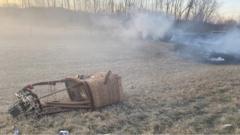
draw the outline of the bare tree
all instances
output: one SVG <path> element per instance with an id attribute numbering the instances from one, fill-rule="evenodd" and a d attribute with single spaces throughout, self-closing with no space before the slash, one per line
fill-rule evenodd
<path id="1" fill-rule="evenodd" d="M 189 18 L 190 13 L 192 9 L 195 2 L 195 0 L 189 0 L 186 8 L 187 12 L 186 13 L 185 19 L 188 20 Z"/>
<path id="2" fill-rule="evenodd" d="M 195 2 L 193 6 L 192 14 L 192 18 L 194 21 L 203 22 L 208 22 L 211 18 L 211 17 L 215 12 L 217 9 L 218 5 L 216 0 L 195 0 Z"/>
<path id="3" fill-rule="evenodd" d="M 166 10 L 165 11 L 167 15 L 169 14 L 170 6 L 170 0 L 166 0 L 165 7 L 166 5 Z"/>
<path id="4" fill-rule="evenodd" d="M 33 7 L 37 6 L 38 7 L 62 7 L 71 10 L 78 10 L 88 12 L 109 12 L 107 13 L 123 12 L 127 15 L 129 10 L 133 7 L 139 9 L 143 9 L 147 11 L 152 11 L 164 13 L 167 15 L 174 16 L 176 20 L 192 20 L 206 22 L 210 21 L 217 10 L 218 4 L 217 0 L 116 0 L 62 0 L 21 0 L 21 3 L 18 5 L 23 8 Z M 9 0 L 5 0 L 3 5 L 10 5 Z"/>
<path id="5" fill-rule="evenodd" d="M 176 0 L 174 10 L 175 19 L 180 20 L 182 19 L 183 11 L 184 13 L 184 6 L 183 8 L 184 4 L 184 1 L 180 0 Z"/>

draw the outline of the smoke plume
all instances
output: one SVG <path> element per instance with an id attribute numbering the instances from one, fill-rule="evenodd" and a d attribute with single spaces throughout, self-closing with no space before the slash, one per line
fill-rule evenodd
<path id="1" fill-rule="evenodd" d="M 176 32 L 172 35 L 171 41 L 175 43 L 177 53 L 186 58 L 188 58 L 202 62 L 204 62 L 216 64 L 236 64 L 240 62 L 240 41 L 238 37 L 240 37 L 240 32 L 237 28 L 224 32 L 216 32 L 196 33 L 178 32 L 174 31 Z"/>
<path id="2" fill-rule="evenodd" d="M 132 11 L 128 16 L 120 15 L 116 17 L 117 16 L 111 16 L 107 15 L 101 16 L 97 16 L 98 20 L 96 24 L 98 26 L 103 27 L 110 31 L 113 35 L 121 38 L 136 39 L 142 39 L 146 40 L 147 39 L 156 40 L 160 39 L 164 37 L 166 32 L 172 27 L 173 23 L 173 19 L 164 15 L 160 13 L 156 13 L 140 12 Z M 95 16 L 93 20 L 97 19 L 95 18 Z"/>

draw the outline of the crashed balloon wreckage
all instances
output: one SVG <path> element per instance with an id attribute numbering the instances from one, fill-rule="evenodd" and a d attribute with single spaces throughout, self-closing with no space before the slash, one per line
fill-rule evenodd
<path id="1" fill-rule="evenodd" d="M 44 82 L 35 83 L 30 85 L 28 85 L 16 93 L 17 101 L 10 107 L 8 111 L 12 117 L 27 116 L 37 116 L 37 117 L 56 113 L 69 111 L 78 109 L 89 110 L 93 110 L 122 101 L 123 97 L 123 90 L 121 82 L 121 78 L 120 76 L 109 71 L 110 72 L 102 72 L 87 76 L 83 75 L 79 75 L 74 78 L 68 78 L 60 80 Z M 50 89 L 46 90 L 50 93 L 40 96 L 36 92 L 36 87 L 40 87 L 42 86 L 46 86 Z M 57 85 L 62 85 L 64 88 L 56 90 Z"/>

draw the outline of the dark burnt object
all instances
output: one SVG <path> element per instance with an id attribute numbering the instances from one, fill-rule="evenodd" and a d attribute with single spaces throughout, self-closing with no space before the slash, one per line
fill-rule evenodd
<path id="1" fill-rule="evenodd" d="M 93 110 L 99 108 L 116 103 L 120 102 L 123 98 L 123 91 L 121 81 L 121 77 L 109 71 L 110 72 L 102 72 L 87 76 L 81 75 L 74 78 L 68 78 L 60 80 L 36 83 L 28 85 L 16 93 L 17 101 L 10 107 L 8 112 L 14 117 L 23 116 L 40 116 L 62 112 L 70 111 L 76 109 Z M 47 94 L 40 97 L 34 92 L 35 87 L 40 86 L 47 86 L 54 87 L 60 84 L 64 84 L 65 88 L 51 92 Z M 64 97 L 59 100 L 50 100 L 44 101 L 45 98 L 48 98 L 57 94 L 64 92 L 65 91 L 68 96 Z"/>

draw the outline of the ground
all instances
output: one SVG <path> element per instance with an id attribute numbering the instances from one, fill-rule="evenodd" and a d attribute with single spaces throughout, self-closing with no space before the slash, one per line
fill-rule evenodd
<path id="1" fill-rule="evenodd" d="M 0 134 L 12 134 L 14 127 L 18 128 L 22 134 L 55 134 L 62 129 L 66 129 L 75 134 L 86 134 L 109 133 L 130 134 L 187 133 L 240 133 L 240 101 L 239 93 L 240 81 L 240 65 L 214 65 L 195 62 L 191 60 L 181 58 L 174 50 L 172 44 L 156 41 L 150 41 L 131 39 L 119 39 L 119 37 L 114 37 L 99 35 L 81 35 L 75 27 L 71 28 L 65 27 L 62 29 L 48 28 L 48 33 L 42 28 L 27 28 L 22 29 L 17 29 L 18 32 L 9 32 L 1 33 L 0 55 L 1 65 L 1 85 L 0 102 L 1 106 L 0 129 Z M 40 81 L 56 79 L 77 74 L 85 74 L 109 70 L 121 76 L 123 85 L 125 98 L 123 102 L 91 112 L 76 111 L 47 116 L 40 119 L 23 119 L 17 120 L 12 118 L 5 113 L 8 107 L 14 100 L 14 93 L 20 89 L 26 84 Z"/>

